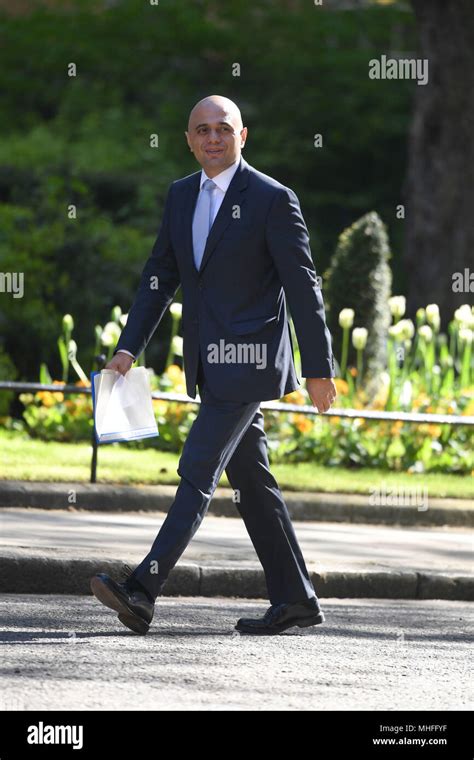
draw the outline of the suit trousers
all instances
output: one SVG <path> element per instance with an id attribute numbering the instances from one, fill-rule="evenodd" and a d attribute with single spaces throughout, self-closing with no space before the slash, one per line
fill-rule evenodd
<path id="1" fill-rule="evenodd" d="M 200 361 L 197 381 L 201 399 L 199 411 L 186 440 L 179 463 L 178 472 L 181 479 L 174 500 L 149 552 L 129 577 L 138 581 L 154 599 L 160 594 L 169 574 L 202 522 L 224 469 L 232 487 L 237 493 L 236 506 L 245 523 L 248 533 L 264 571 L 270 604 L 291 603 L 317 597 L 306 567 L 284 499 L 269 467 L 267 444 L 259 402 L 236 402 L 218 398 L 210 392 Z"/>

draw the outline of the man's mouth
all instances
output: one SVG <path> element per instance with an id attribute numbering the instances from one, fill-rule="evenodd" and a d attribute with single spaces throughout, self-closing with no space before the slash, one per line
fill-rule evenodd
<path id="1" fill-rule="evenodd" d="M 223 149 L 208 149 L 207 148 L 206 153 L 211 156 L 219 155 L 223 153 Z"/>

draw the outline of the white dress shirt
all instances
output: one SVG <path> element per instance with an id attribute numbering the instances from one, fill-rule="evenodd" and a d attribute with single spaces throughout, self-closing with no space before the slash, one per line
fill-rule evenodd
<path id="1" fill-rule="evenodd" d="M 200 191 L 203 184 L 207 179 L 211 179 L 217 187 L 212 190 L 211 201 L 212 199 L 212 223 L 213 223 L 223 201 L 226 192 L 237 169 L 240 161 L 240 156 L 235 162 L 213 178 L 209 178 L 203 169 L 201 170 L 200 187 Z M 134 359 L 136 358 L 132 353 L 125 349 L 121 349 L 116 353 L 126 353 Z"/>

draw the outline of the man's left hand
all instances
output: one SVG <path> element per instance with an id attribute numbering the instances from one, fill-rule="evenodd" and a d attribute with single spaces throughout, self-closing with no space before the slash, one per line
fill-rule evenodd
<path id="1" fill-rule="evenodd" d="M 310 397 L 314 407 L 316 407 L 320 413 L 324 413 L 328 411 L 337 396 L 336 386 L 332 378 L 306 378 L 306 388 Z"/>

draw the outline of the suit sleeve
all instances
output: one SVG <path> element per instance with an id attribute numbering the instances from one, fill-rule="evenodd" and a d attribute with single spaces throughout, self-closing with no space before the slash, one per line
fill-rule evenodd
<path id="1" fill-rule="evenodd" d="M 266 233 L 267 246 L 272 257 L 285 293 L 286 298 L 294 324 L 301 356 L 302 376 L 306 378 L 334 377 L 335 371 L 330 334 L 326 324 L 323 300 L 311 254 L 307 227 L 303 218 L 297 196 L 291 189 L 283 187 L 276 192 L 267 218 Z"/>
<path id="2" fill-rule="evenodd" d="M 168 190 L 161 225 L 150 256 L 143 269 L 138 289 L 128 316 L 127 322 L 113 353 L 123 349 L 138 357 L 146 347 L 162 318 L 166 310 L 172 301 L 180 284 L 180 276 L 170 237 L 170 223 L 172 184 Z"/>

